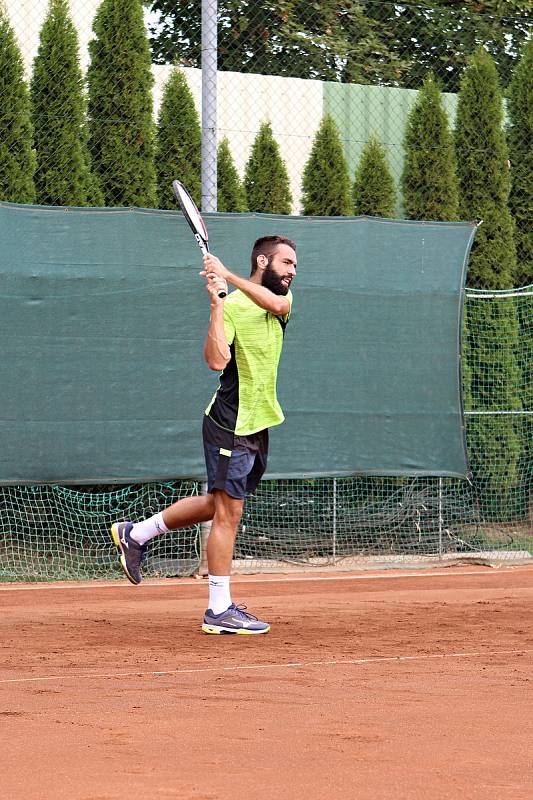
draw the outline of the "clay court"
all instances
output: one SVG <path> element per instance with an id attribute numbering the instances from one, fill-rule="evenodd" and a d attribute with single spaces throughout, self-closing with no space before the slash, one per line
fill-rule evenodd
<path id="1" fill-rule="evenodd" d="M 0 712 L 2 728 L 2 796 L 8 800 L 120 800 L 131 797 L 193 800 L 357 798 L 361 800 L 461 799 L 530 800 L 533 795 L 533 634 L 532 629 L 533 567 L 495 568 L 468 566 L 431 571 L 243 576 L 234 579 L 234 600 L 244 600 L 273 624 L 268 636 L 205 636 L 198 630 L 206 592 L 205 581 L 190 579 L 149 582 L 134 588 L 125 582 L 69 584 L 1 584 L 1 633 Z"/>

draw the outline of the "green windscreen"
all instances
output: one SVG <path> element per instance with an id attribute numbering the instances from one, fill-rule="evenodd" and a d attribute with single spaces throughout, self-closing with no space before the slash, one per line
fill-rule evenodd
<path id="1" fill-rule="evenodd" d="M 173 212 L 125 209 L 91 209 L 21 206 L 4 203 L 0 205 L 0 331 L 2 346 L 0 365 L 0 483 L 126 483 L 204 477 L 201 431 L 202 414 L 217 386 L 217 376 L 203 363 L 202 350 L 210 304 L 200 276 L 201 253 L 182 215 Z M 371 218 L 318 218 L 217 214 L 206 215 L 211 250 L 235 271 L 248 276 L 250 247 L 258 236 L 277 233 L 291 237 L 297 243 L 298 273 L 293 285 L 294 309 L 287 331 L 277 387 L 287 422 L 271 432 L 270 477 L 365 474 L 462 476 L 467 475 L 460 384 L 460 331 L 466 263 L 476 226 L 470 223 L 427 223 Z"/>

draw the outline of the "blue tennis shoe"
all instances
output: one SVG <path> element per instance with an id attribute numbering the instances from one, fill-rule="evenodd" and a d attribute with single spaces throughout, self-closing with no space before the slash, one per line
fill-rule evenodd
<path id="1" fill-rule="evenodd" d="M 145 557 L 147 545 L 141 545 L 130 537 L 131 531 L 134 525 L 130 522 L 120 522 L 112 524 L 111 531 L 113 540 L 120 554 L 120 562 L 123 570 L 129 581 L 135 585 L 139 585 L 142 579 L 141 570 L 141 565 Z"/>
<path id="2" fill-rule="evenodd" d="M 261 621 L 256 617 L 246 611 L 246 606 L 242 604 L 239 605 L 231 604 L 228 609 L 217 615 L 213 614 L 212 610 L 208 609 L 205 613 L 202 627 L 202 631 L 207 634 L 241 634 L 251 635 L 268 633 L 270 629 L 270 625 L 268 623 Z"/>

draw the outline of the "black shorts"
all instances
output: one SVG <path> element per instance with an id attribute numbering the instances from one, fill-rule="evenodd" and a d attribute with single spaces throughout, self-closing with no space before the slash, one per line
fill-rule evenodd
<path id="1" fill-rule="evenodd" d="M 203 428 L 202 432 L 207 473 L 207 490 L 210 494 L 217 489 L 222 490 L 231 497 L 242 500 L 247 493 L 253 493 L 266 469 L 268 452 L 268 429 L 246 436 L 239 436 L 218 426 L 209 416 L 204 415 Z"/>

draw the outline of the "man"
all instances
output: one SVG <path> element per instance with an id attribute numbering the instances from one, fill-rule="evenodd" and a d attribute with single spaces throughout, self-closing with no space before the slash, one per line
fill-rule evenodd
<path id="1" fill-rule="evenodd" d="M 251 257 L 251 275 L 248 280 L 233 273 L 213 254 L 205 255 L 202 276 L 206 278 L 206 288 L 210 299 L 211 311 L 204 347 L 204 358 L 211 369 L 221 373 L 219 386 L 204 415 L 203 436 L 208 481 L 206 496 L 183 498 L 156 515 L 139 523 L 124 522 L 114 523 L 111 530 L 114 541 L 120 553 L 120 562 L 127 577 L 134 585 L 141 582 L 141 565 L 149 540 L 164 532 L 212 520 L 207 549 L 209 588 L 209 601 L 202 628 L 205 633 L 263 634 L 271 630 L 269 625 L 232 602 L 230 588 L 230 575 L 235 539 L 247 492 L 254 492 L 266 468 L 269 428 L 282 422 L 284 418 L 276 396 L 276 378 L 285 327 L 290 315 L 292 299 L 290 288 L 297 266 L 294 242 L 283 236 L 264 236 L 255 242 Z M 229 282 L 237 289 L 223 299 L 219 298 L 218 292 L 226 287 Z"/>

